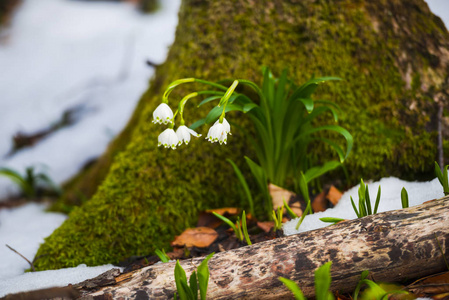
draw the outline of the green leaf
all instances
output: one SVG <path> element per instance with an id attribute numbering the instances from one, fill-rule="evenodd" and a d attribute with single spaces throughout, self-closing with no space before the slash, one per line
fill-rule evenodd
<path id="1" fill-rule="evenodd" d="M 311 203 L 308 190 L 307 181 L 303 172 L 301 171 L 299 175 L 299 180 L 298 178 L 300 190 L 307 204 L 306 210 L 304 212 L 301 217 L 296 226 L 296 230 L 298 230 L 309 210 L 311 210 Z"/>
<path id="2" fill-rule="evenodd" d="M 244 157 L 249 167 L 251 172 L 255 178 L 263 195 L 264 195 L 265 199 L 269 203 L 271 203 L 270 196 L 268 189 L 267 182 L 267 177 L 264 169 L 262 168 L 248 157 L 246 156 Z M 272 210 L 270 209 L 269 208 L 268 212 Z"/>
<path id="3" fill-rule="evenodd" d="M 443 179 L 443 175 L 441 171 L 441 169 L 438 163 L 435 160 L 435 174 L 437 177 L 441 185 L 444 186 Z"/>
<path id="4" fill-rule="evenodd" d="M 210 111 L 206 117 L 205 123 L 208 124 L 209 124 L 216 121 L 222 113 L 223 111 L 223 107 L 219 107 L 217 106 Z M 232 111 L 238 110 L 239 111 L 243 111 L 243 107 L 240 105 L 233 103 L 229 103 L 226 105 L 225 112 L 226 113 Z"/>
<path id="5" fill-rule="evenodd" d="M 252 103 L 248 103 L 243 106 L 243 112 L 246 113 L 257 107 L 260 107 L 256 104 L 251 102 Z"/>
<path id="6" fill-rule="evenodd" d="M 401 200 L 402 208 L 408 208 L 409 206 L 408 194 L 404 186 L 401 191 Z"/>
<path id="7" fill-rule="evenodd" d="M 189 128 L 193 130 L 194 130 L 199 127 L 205 124 L 206 123 L 206 119 L 204 118 L 205 119 L 201 119 L 193 123 Z"/>
<path id="8" fill-rule="evenodd" d="M 309 182 L 316 178 L 321 176 L 326 173 L 332 170 L 333 170 L 341 165 L 341 163 L 337 161 L 328 161 L 322 166 L 320 166 L 314 167 L 306 171 L 305 176 L 306 182 Z"/>
<path id="9" fill-rule="evenodd" d="M 368 186 L 366 186 L 365 197 L 365 202 L 367 210 L 367 214 L 370 215 L 372 215 L 371 201 L 370 200 L 369 191 Z"/>
<path id="10" fill-rule="evenodd" d="M 364 270 L 361 274 L 361 278 L 358 283 L 354 291 L 353 296 L 353 300 L 357 300 L 360 290 L 363 284 L 363 281 L 368 277 L 369 273 L 369 271 L 368 270 Z"/>
<path id="11" fill-rule="evenodd" d="M 379 184 L 379 186 L 376 199 L 374 211 L 374 214 L 378 213 L 377 212 L 380 201 L 381 193 L 381 187 Z"/>
<path id="12" fill-rule="evenodd" d="M 211 96 L 206 98 L 202 101 L 199 103 L 197 107 L 199 107 L 205 104 L 215 100 L 223 98 L 222 97 L 222 95 L 213 95 L 215 96 Z"/>
<path id="13" fill-rule="evenodd" d="M 198 285 L 196 273 L 197 272 L 193 271 L 190 277 L 189 281 L 190 285 L 190 289 L 193 295 L 193 299 L 197 300 L 198 298 Z"/>
<path id="14" fill-rule="evenodd" d="M 239 180 L 240 183 L 243 188 L 248 201 L 248 203 L 250 207 L 250 211 L 253 216 L 255 215 L 254 210 L 254 204 L 252 196 L 248 185 L 247 182 L 244 177 L 237 165 L 230 159 L 227 159 L 227 160 L 232 166 L 236 175 Z"/>
<path id="15" fill-rule="evenodd" d="M 286 207 L 287 212 L 292 219 L 298 218 L 298 217 L 295 212 L 294 213 L 286 202 L 284 198 L 283 200 L 283 202 L 285 209 Z"/>
<path id="16" fill-rule="evenodd" d="M 361 216 L 358 210 L 357 209 L 352 197 L 352 196 L 350 197 L 352 206 L 358 218 L 361 218 Z"/>
<path id="17" fill-rule="evenodd" d="M 210 276 L 208 264 L 209 259 L 215 254 L 211 253 L 204 259 L 197 269 L 198 274 L 198 278 L 200 293 L 200 299 L 202 300 L 206 300 L 206 296 L 208 287 L 209 276 Z"/>
<path id="18" fill-rule="evenodd" d="M 344 219 L 332 217 L 324 217 L 319 219 L 320 220 L 323 222 L 336 224 L 340 222 L 346 220 Z"/>
<path id="19" fill-rule="evenodd" d="M 249 237 L 247 228 L 246 217 L 245 211 L 243 211 L 242 216 L 242 228 L 244 237 L 247 243 L 247 245 L 252 245 L 251 241 Z"/>
<path id="20" fill-rule="evenodd" d="M 221 215 L 216 213 L 217 212 L 212 212 L 215 216 L 223 221 L 231 227 L 234 231 L 236 235 L 237 237 L 238 235 L 238 230 L 236 226 L 232 221 L 225 217 Z"/>
<path id="21" fill-rule="evenodd" d="M 169 262 L 170 258 L 166 255 L 165 251 L 162 251 L 158 249 L 157 250 L 156 248 L 155 253 L 163 263 L 165 263 Z"/>
<path id="22" fill-rule="evenodd" d="M 313 111 L 314 107 L 314 101 L 312 99 L 308 98 L 300 98 L 297 100 L 304 104 L 305 107 L 309 114 L 310 113 Z"/>
<path id="23" fill-rule="evenodd" d="M 328 300 L 329 298 L 329 290 L 331 282 L 331 279 L 330 270 L 332 262 L 330 261 L 318 268 L 315 272 L 315 296 L 317 300 Z"/>
<path id="24" fill-rule="evenodd" d="M 175 267 L 174 273 L 177 292 L 181 300 L 187 300 L 192 299 L 193 295 L 190 293 L 192 293 L 189 287 L 188 287 L 186 274 L 184 270 L 179 263 L 179 260 L 177 260 Z"/>
<path id="25" fill-rule="evenodd" d="M 281 277 L 279 277 L 279 279 L 293 294 L 296 300 L 307 300 L 304 296 L 301 290 L 295 282 L 289 279 Z"/>

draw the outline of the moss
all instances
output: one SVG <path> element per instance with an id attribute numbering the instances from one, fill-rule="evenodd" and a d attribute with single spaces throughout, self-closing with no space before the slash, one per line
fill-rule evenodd
<path id="1" fill-rule="evenodd" d="M 318 97 L 334 100 L 343 109 L 340 124 L 352 131 L 356 143 L 347 164 L 351 182 L 355 183 L 360 178 L 377 178 L 388 175 L 407 176 L 424 176 L 431 170 L 436 151 L 434 129 L 430 121 L 434 112 L 433 93 L 438 92 L 448 93 L 444 84 L 448 74 L 447 57 L 440 50 L 448 45 L 448 34 L 431 14 L 422 0 L 414 0 L 402 5 L 400 1 L 325 1 L 259 1 L 252 4 L 243 0 L 221 1 L 189 0 L 182 3 L 175 43 L 170 50 L 167 62 L 158 67 L 150 89 L 142 99 L 130 125 L 108 152 L 113 163 L 95 195 L 81 207 L 73 210 L 68 220 L 48 238 L 38 251 L 37 256 L 44 255 L 34 263 L 38 270 L 75 266 L 81 263 L 92 265 L 116 262 L 129 256 L 148 254 L 159 248 L 166 248 L 174 235 L 195 223 L 198 210 L 216 206 L 238 205 L 237 183 L 231 167 L 224 159 L 230 157 L 242 165 L 241 155 L 248 153 L 248 143 L 236 129 L 225 147 L 196 140 L 176 151 L 157 148 L 157 135 L 164 129 L 151 123 L 152 112 L 159 102 L 164 89 L 173 80 L 184 77 L 193 77 L 217 80 L 224 78 L 246 78 L 257 82 L 261 81 L 261 65 L 268 65 L 277 76 L 285 67 L 289 67 L 291 76 L 298 82 L 303 82 L 311 76 L 334 75 L 344 78 L 343 82 L 329 84 L 318 89 Z M 203 116 L 210 107 L 195 111 L 189 104 L 184 115 L 190 123 Z M 178 89 L 172 95 L 172 105 L 182 95 L 195 89 L 190 86 Z M 408 74 L 420 74 L 421 89 L 407 82 Z M 313 149 L 315 156 L 324 161 L 329 155 L 320 145 Z M 240 126 L 248 127 L 247 119 L 231 114 L 228 118 Z M 203 128 L 203 137 L 207 129 Z M 99 169 L 108 167 L 108 163 Z M 423 40 L 427 47 L 422 47 Z"/>

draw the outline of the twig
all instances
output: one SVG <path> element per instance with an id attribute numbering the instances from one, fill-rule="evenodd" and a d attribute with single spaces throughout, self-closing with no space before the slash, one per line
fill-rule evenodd
<path id="1" fill-rule="evenodd" d="M 33 272 L 35 272 L 35 269 L 33 263 L 31 262 L 25 257 L 20 253 L 8 245 L 6 244 L 5 243 L 6 247 L 7 247 L 14 252 L 20 256 L 24 259 L 29 263 L 31 267 Z"/>

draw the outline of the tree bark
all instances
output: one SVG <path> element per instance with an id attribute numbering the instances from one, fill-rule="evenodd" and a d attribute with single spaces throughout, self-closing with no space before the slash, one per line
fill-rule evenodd
<path id="1" fill-rule="evenodd" d="M 410 208 L 381 213 L 312 231 L 260 243 L 254 245 L 216 254 L 209 261 L 210 274 L 208 299 L 283 299 L 292 298 L 292 293 L 277 279 L 281 276 L 296 281 L 306 297 L 314 297 L 314 271 L 324 263 L 331 261 L 332 291 L 349 292 L 354 289 L 363 270 L 369 270 L 372 278 L 377 281 L 390 282 L 417 278 L 443 271 L 446 267 L 443 256 L 449 252 L 449 196 Z M 174 279 L 174 262 L 147 267 L 116 277 L 116 284 L 84 296 L 92 296 L 96 299 L 107 299 L 123 297 L 130 299 L 145 297 L 140 299 L 171 299 L 176 291 Z M 201 263 L 202 257 L 180 262 L 188 275 Z"/>

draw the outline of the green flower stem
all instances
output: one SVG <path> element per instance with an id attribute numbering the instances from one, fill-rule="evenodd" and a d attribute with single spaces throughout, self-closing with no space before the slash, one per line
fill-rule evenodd
<path id="1" fill-rule="evenodd" d="M 194 93 L 189 94 L 186 96 L 179 102 L 178 106 L 178 110 L 180 114 L 181 120 L 181 125 L 184 125 L 185 123 L 183 117 L 183 112 L 185 105 L 189 99 L 193 98 L 194 97 L 198 96 L 198 92 L 194 92 Z"/>
<path id="2" fill-rule="evenodd" d="M 183 78 L 185 79 L 180 79 L 173 82 L 169 85 L 164 93 L 162 101 L 162 103 L 164 103 L 168 104 L 168 98 L 169 94 L 173 91 L 174 88 L 181 84 L 192 82 L 195 82 L 195 78 Z"/>
<path id="3" fill-rule="evenodd" d="M 208 81 L 200 79 L 193 79 L 194 82 L 197 82 L 212 86 L 222 90 L 225 90 L 225 92 L 228 88 L 227 87 L 220 84 L 215 83 Z"/>

